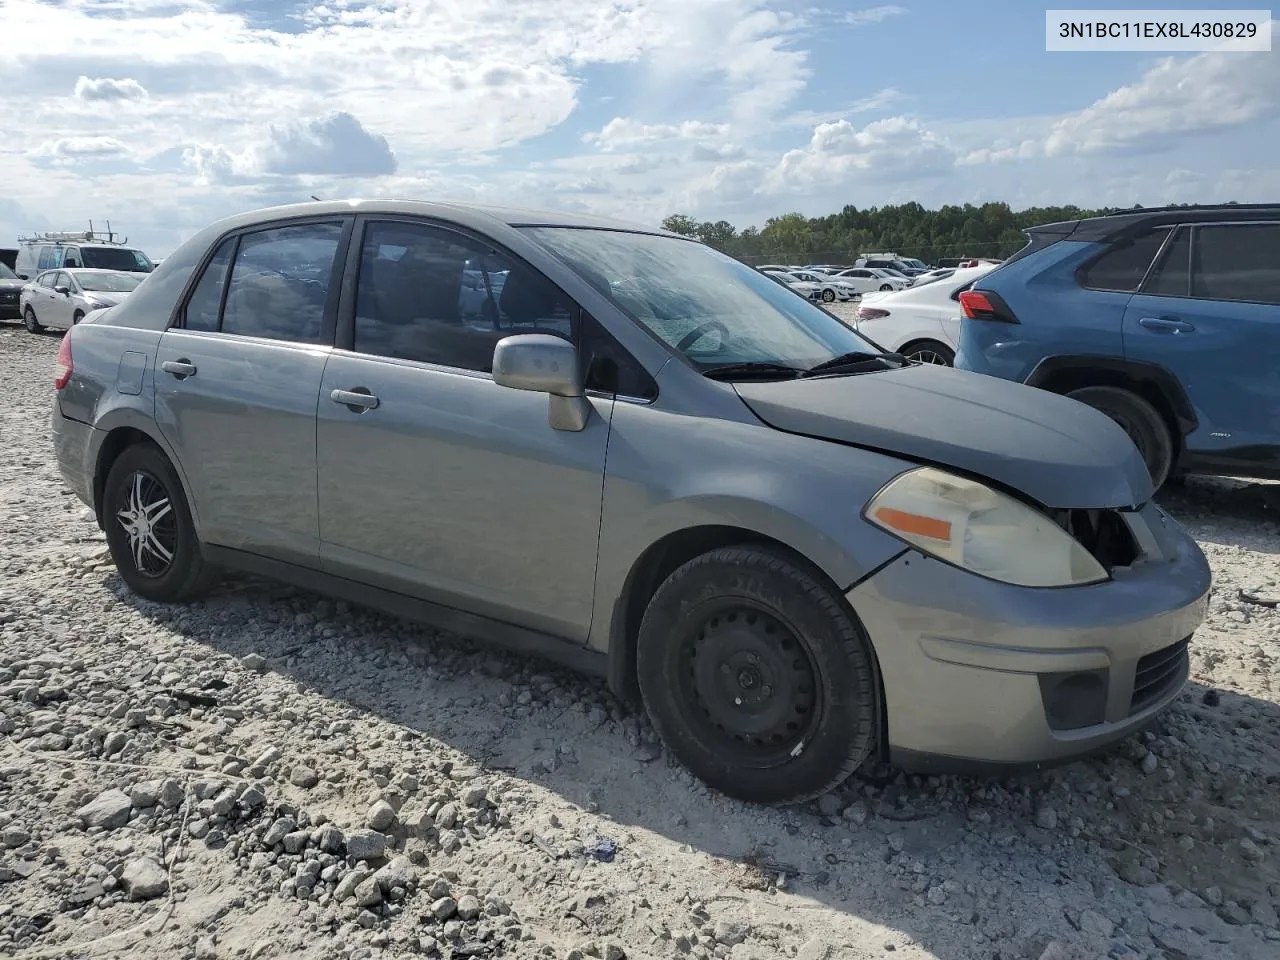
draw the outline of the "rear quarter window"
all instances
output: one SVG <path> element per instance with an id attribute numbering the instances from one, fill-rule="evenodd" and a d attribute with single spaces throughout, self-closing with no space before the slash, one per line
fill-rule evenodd
<path id="1" fill-rule="evenodd" d="M 1132 293 L 1137 290 L 1169 232 L 1170 227 L 1159 227 L 1130 240 L 1116 242 L 1105 252 L 1084 266 L 1078 275 L 1081 286 L 1096 290 Z"/>

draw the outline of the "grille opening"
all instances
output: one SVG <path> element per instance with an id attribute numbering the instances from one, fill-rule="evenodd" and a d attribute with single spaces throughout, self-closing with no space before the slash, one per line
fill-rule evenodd
<path id="1" fill-rule="evenodd" d="M 1139 556 L 1137 542 L 1123 517 L 1118 511 L 1105 509 L 1071 509 L 1058 512 L 1057 519 L 1059 524 L 1088 550 L 1108 573 L 1116 568 L 1130 566 Z"/>
<path id="2" fill-rule="evenodd" d="M 1130 705 L 1130 714 L 1136 713 L 1160 699 L 1181 683 L 1189 668 L 1189 637 L 1170 646 L 1146 655 L 1139 660 L 1136 667 L 1133 692 Z"/>

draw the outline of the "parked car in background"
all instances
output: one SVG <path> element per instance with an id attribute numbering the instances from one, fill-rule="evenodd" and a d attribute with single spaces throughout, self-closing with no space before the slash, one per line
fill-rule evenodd
<path id="1" fill-rule="evenodd" d="M 857 330 L 887 349 L 901 354 L 916 362 L 953 366 L 958 343 L 963 312 L 959 302 L 960 293 L 993 268 L 986 266 L 972 269 L 949 271 L 950 275 L 894 292 L 867 294 L 855 313 L 854 324 Z"/>
<path id="2" fill-rule="evenodd" d="M 444 203 L 381 200 L 304 203 L 238 215 L 199 231 L 121 305 L 92 315 L 61 339 L 54 383 L 53 446 L 64 481 L 96 514 L 123 583 L 150 602 L 185 602 L 210 586 L 217 566 L 258 572 L 345 599 L 427 619 L 470 638 L 501 640 L 607 676 L 616 695 L 647 712 L 671 753 L 715 789 L 750 802 L 785 803 L 821 796 L 875 758 L 922 769 L 1057 762 L 1143 730 L 1181 691 L 1188 673 L 1187 640 L 1205 616 L 1211 573 L 1198 545 L 1152 501 L 1150 475 L 1125 433 L 1096 411 L 1040 390 L 891 357 L 836 318 L 713 248 L 678 235 L 594 217 Z M 459 317 L 462 269 L 477 257 L 506 274 L 497 329 Z"/>
<path id="3" fill-rule="evenodd" d="M 1143 455 L 1156 488 L 1173 472 L 1280 478 L 1280 205 L 1226 205 L 1141 210 L 1031 228 L 1028 245 L 959 297 L 964 313 L 957 366 L 1067 395 L 1104 412 L 1124 428 Z"/>
<path id="4" fill-rule="evenodd" d="M 788 273 L 777 271 L 764 271 L 764 275 L 793 291 L 811 300 L 820 300 L 822 289 L 820 284 L 801 280 Z"/>
<path id="5" fill-rule="evenodd" d="M 85 268 L 141 273 L 150 273 L 154 267 L 149 258 L 139 249 L 122 244 L 88 240 L 62 239 L 48 239 L 48 237 L 73 237 L 75 234 L 55 234 L 20 241 L 14 271 L 21 278 L 30 279 L 47 270 Z"/>
<path id="6" fill-rule="evenodd" d="M 24 283 L 7 265 L 0 264 L 0 320 L 16 320 L 21 318 L 20 294 Z"/>
<path id="7" fill-rule="evenodd" d="M 921 273 L 927 272 L 928 267 L 918 268 L 910 265 L 899 259 L 892 259 L 872 257 L 868 258 L 861 258 L 855 261 L 854 266 L 860 268 L 869 268 L 890 271 L 905 278 L 911 278 Z"/>
<path id="8" fill-rule="evenodd" d="M 824 274 L 801 270 L 785 271 L 786 276 L 798 281 L 814 285 L 818 289 L 817 298 L 826 303 L 850 301 L 859 295 L 859 289 L 853 284 L 838 278 L 828 276 Z M 766 271 L 780 273 L 781 271 Z"/>
<path id="9" fill-rule="evenodd" d="M 145 275 L 106 270 L 84 269 L 46 270 L 24 286 L 21 293 L 21 315 L 28 332 L 41 333 L 45 328 L 66 330 L 78 323 L 89 313 L 121 303 L 141 282 Z"/>
<path id="10" fill-rule="evenodd" d="M 827 264 L 813 264 L 807 265 L 802 269 L 811 272 L 821 273 L 828 275 L 836 273 L 847 268 L 847 265 Z"/>
<path id="11" fill-rule="evenodd" d="M 875 291 L 887 292 L 907 288 L 913 284 L 909 279 L 885 270 L 866 268 L 850 268 L 837 274 L 832 278 L 850 284 L 862 295 Z"/>

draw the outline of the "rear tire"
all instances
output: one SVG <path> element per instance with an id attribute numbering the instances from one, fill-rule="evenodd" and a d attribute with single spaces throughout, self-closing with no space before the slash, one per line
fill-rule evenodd
<path id="1" fill-rule="evenodd" d="M 1154 488 L 1159 490 L 1167 479 L 1173 463 L 1175 448 L 1171 431 L 1158 410 L 1146 399 L 1131 391 L 1122 388 L 1106 386 L 1091 386 L 1069 392 L 1067 396 L 1084 403 L 1105 414 L 1123 428 L 1138 449 L 1148 468 Z"/>
<path id="2" fill-rule="evenodd" d="M 44 332 L 44 328 L 38 321 L 32 307 L 29 304 L 24 311 L 24 325 L 28 332 L 35 334 L 40 334 Z"/>
<path id="3" fill-rule="evenodd" d="M 916 363 L 949 366 L 954 366 L 955 355 L 951 348 L 939 342 L 926 340 L 913 342 L 898 352 Z"/>
<path id="4" fill-rule="evenodd" d="M 810 800 L 836 787 L 873 754 L 879 738 L 879 687 L 869 639 L 839 598 L 804 567 L 783 554 L 765 548 L 742 546 L 716 549 L 682 565 L 659 586 L 642 619 L 638 640 L 637 675 L 646 710 L 666 746 L 694 775 L 724 794 L 751 802 L 785 804 Z"/>
<path id="5" fill-rule="evenodd" d="M 213 569 L 204 561 L 181 483 L 170 461 L 158 447 L 146 441 L 126 448 L 115 460 L 108 473 L 102 496 L 102 516 L 108 547 L 121 578 L 135 594 L 152 601 L 167 603 L 187 601 L 206 591 L 217 577 Z"/>

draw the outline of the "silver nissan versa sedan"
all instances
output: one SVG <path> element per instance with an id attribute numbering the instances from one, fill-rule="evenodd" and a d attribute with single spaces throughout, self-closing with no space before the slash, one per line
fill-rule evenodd
<path id="1" fill-rule="evenodd" d="M 617 695 L 645 709 L 672 753 L 714 788 L 747 800 L 784 804 L 821 795 L 870 759 L 933 771 L 1035 767 L 1092 752 L 1142 727 L 1177 695 L 1188 675 L 1188 639 L 1204 618 L 1211 575 L 1197 544 L 1153 501 L 1150 475 L 1132 442 L 1109 418 L 1076 401 L 1003 380 L 903 361 L 768 277 L 700 243 L 663 231 L 589 217 L 447 203 L 358 201 L 309 203 L 247 213 L 213 224 L 178 249 L 120 305 L 90 315 L 61 341 L 53 416 L 56 455 L 68 485 L 96 511 L 122 578 L 138 596 L 169 603 L 197 596 L 220 567 L 262 574 L 605 674 Z"/>

